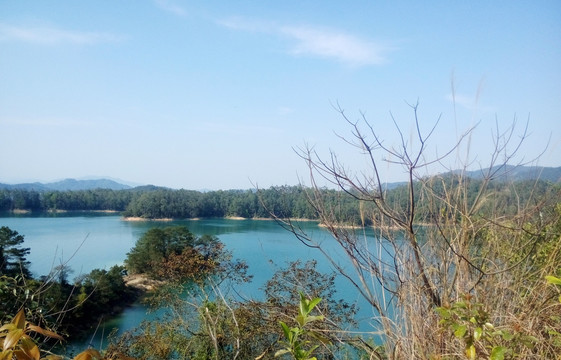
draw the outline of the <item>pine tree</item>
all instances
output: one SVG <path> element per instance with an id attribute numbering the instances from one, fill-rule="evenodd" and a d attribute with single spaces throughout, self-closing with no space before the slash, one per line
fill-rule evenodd
<path id="1" fill-rule="evenodd" d="M 18 232 L 10 229 L 9 227 L 4 226 L 0 228 L 0 275 L 15 276 L 20 274 L 30 279 L 31 275 L 29 268 L 30 262 L 26 260 L 26 255 L 28 255 L 31 249 L 21 247 L 24 241 L 24 236 L 18 234 Z"/>

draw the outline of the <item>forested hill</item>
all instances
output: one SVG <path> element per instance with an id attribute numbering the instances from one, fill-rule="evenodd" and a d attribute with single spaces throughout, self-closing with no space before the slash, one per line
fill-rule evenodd
<path id="1" fill-rule="evenodd" d="M 481 170 L 467 171 L 465 175 L 473 179 L 481 179 L 486 176 L 491 175 L 495 181 L 523 181 L 527 180 L 540 179 L 545 181 L 549 181 L 553 183 L 557 183 L 561 181 L 561 167 L 550 167 L 528 166 L 522 166 L 503 165 L 490 168 L 486 168 Z M 458 173 L 458 171 L 454 171 L 453 173 Z"/>
<path id="2" fill-rule="evenodd" d="M 203 192 L 188 190 L 176 190 L 150 186 L 121 190 L 102 189 L 69 191 L 30 191 L 18 189 L 0 189 L 0 211 L 6 212 L 20 210 L 36 212 L 53 211 L 119 211 L 124 216 L 151 219 L 171 218 L 176 219 L 222 217 L 269 218 L 272 212 L 280 217 L 318 219 L 318 213 L 310 203 L 308 198 L 314 194 L 311 189 L 298 186 L 283 186 L 260 190 L 236 190 Z M 517 211 L 517 207 L 532 196 L 541 196 L 555 202 L 560 201 L 561 183 L 554 184 L 548 181 L 527 180 L 516 182 L 493 182 L 488 185 L 493 194 L 493 204 L 499 204 L 504 213 L 513 213 Z M 349 193 L 322 188 L 322 196 L 330 210 L 340 221 L 350 224 L 371 224 L 372 220 L 364 217 L 364 213 L 372 203 L 368 201 L 359 202 Z M 391 207 L 406 209 L 409 194 L 407 184 L 386 191 L 385 200 Z M 417 197 L 421 200 L 423 192 L 429 185 L 431 193 L 437 193 L 444 183 L 448 189 L 455 186 L 455 177 L 436 177 L 432 184 L 416 182 L 414 186 Z M 428 205 L 421 201 L 418 210 L 419 221 L 423 222 L 434 216 Z M 470 179 L 468 189 L 467 200 L 475 198 L 482 180 Z"/>
<path id="3" fill-rule="evenodd" d="M 68 179 L 63 179 L 65 180 L 47 183 L 35 182 L 31 183 L 7 184 L 0 183 L 0 189 L 8 189 L 13 190 L 15 189 L 31 191 L 47 191 L 51 190 L 62 191 L 69 191 L 86 190 L 101 189 L 122 190 L 131 188 L 131 186 L 123 184 L 113 180 L 107 179 L 84 180 Z"/>

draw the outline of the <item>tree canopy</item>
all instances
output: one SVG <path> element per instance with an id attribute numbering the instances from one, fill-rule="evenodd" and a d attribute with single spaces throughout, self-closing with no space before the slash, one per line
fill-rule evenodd
<path id="1" fill-rule="evenodd" d="M 24 236 L 6 226 L 2 226 L 0 229 L 0 275 L 14 276 L 21 274 L 29 278 L 31 275 L 29 268 L 30 263 L 26 259 L 26 255 L 30 253 L 30 248 L 25 248 L 21 246 L 24 241 Z"/>
<path id="2" fill-rule="evenodd" d="M 168 260 L 174 255 L 178 255 L 182 253 L 184 249 L 193 247 L 197 238 L 186 227 L 180 226 L 173 226 L 175 227 L 155 228 L 149 230 L 137 241 L 135 245 L 127 255 L 125 262 L 127 269 L 132 273 L 144 273 L 154 275 L 156 267 Z"/>

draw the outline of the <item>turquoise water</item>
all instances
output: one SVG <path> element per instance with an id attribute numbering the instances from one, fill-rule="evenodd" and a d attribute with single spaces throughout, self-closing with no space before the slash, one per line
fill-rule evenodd
<path id="1" fill-rule="evenodd" d="M 95 268 L 107 269 L 116 264 L 122 264 L 128 252 L 143 233 L 153 227 L 163 227 L 173 225 L 185 225 L 194 233 L 198 235 L 208 234 L 217 236 L 233 254 L 233 257 L 245 260 L 249 266 L 249 272 L 253 277 L 253 282 L 236 287 L 236 293 L 243 298 L 261 299 L 263 295 L 261 289 L 274 272 L 291 261 L 316 259 L 318 263 L 318 270 L 322 272 L 332 272 L 331 266 L 319 251 L 303 245 L 293 234 L 285 230 L 274 221 L 262 220 L 241 220 L 219 219 L 190 220 L 167 222 L 139 222 L 123 221 L 119 215 L 108 215 L 77 213 L 43 217 L 27 216 L 0 217 L 0 226 L 7 226 L 25 236 L 25 246 L 32 249 L 28 258 L 31 262 L 31 270 L 35 276 L 47 275 L 53 267 L 65 262 L 74 270 L 71 276 L 88 273 Z M 361 310 L 359 314 L 360 331 L 373 331 L 369 320 L 373 316 L 372 312 L 355 290 L 345 279 L 339 278 L 337 282 L 337 298 L 343 298 L 350 303 L 357 302 Z M 111 328 L 116 327 L 120 333 L 136 326 L 147 317 L 146 309 L 140 305 L 135 305 L 116 318 L 102 324 L 99 333 L 109 334 Z M 342 255 L 330 235 L 314 222 L 301 222 L 300 226 L 325 248 L 342 266 L 348 266 L 348 260 Z"/>

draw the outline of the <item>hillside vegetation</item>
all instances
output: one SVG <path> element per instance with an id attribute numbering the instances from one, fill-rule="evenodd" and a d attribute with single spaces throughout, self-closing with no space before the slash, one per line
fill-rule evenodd
<path id="1" fill-rule="evenodd" d="M 150 219 L 238 216 L 249 218 L 271 217 L 294 235 L 296 240 L 321 253 L 334 270 L 334 274 L 320 274 L 313 263 L 293 263 L 276 273 L 263 288 L 265 295 L 262 300 L 236 298 L 236 285 L 248 279 L 244 262 L 234 261 L 216 237 L 195 237 L 185 228 L 158 229 L 145 234 L 133 248 L 125 262 L 130 271 L 166 281 L 147 298 L 151 305 L 169 310 L 166 317 L 150 321 L 115 339 L 102 354 L 92 351 L 77 359 L 287 359 L 304 360 L 327 359 L 493 359 L 559 359 L 561 340 L 561 184 L 543 180 L 506 181 L 505 175 L 517 173 L 518 166 L 510 167 L 527 138 L 526 130 L 516 137 L 515 124 L 493 135 L 494 148 L 487 167 L 476 176 L 466 170 L 470 161 L 461 152 L 473 129 L 468 129 L 448 152 L 430 157 L 427 148 L 434 130 L 421 131 L 415 104 L 412 137 L 406 140 L 398 127 L 401 144 L 389 148 L 366 118 L 351 122 L 340 109 L 351 130 L 345 144 L 353 146 L 364 159 L 365 169 L 351 170 L 332 153 L 325 158 L 309 147 L 298 150 L 310 171 L 310 187 L 276 187 L 255 191 L 227 191 L 203 192 L 157 188 L 55 192 L 1 191 L 1 209 L 58 210 L 119 210 L 125 215 Z M 0 284 L 0 294 L 13 302 L 3 320 L 9 323 L 0 330 L 7 359 L 32 349 L 39 356 L 26 334 L 26 326 L 19 311 L 12 321 L 9 316 L 22 308 L 37 319 L 44 319 L 37 298 L 45 299 L 46 289 L 57 294 L 61 286 L 46 286 L 17 272 L 16 260 L 25 267 L 25 249 L 21 247 L 21 237 L 5 229 L 4 245 L 12 251 Z M 350 301 L 357 295 L 368 304 L 372 331 L 363 334 L 352 330 L 356 309 Z M 333 237 L 335 248 L 326 249 L 314 233 L 300 228 L 294 218 L 317 219 Z M 390 167 L 406 171 L 409 180 L 402 186 L 388 189 L 380 180 L 380 169 Z M 460 171 L 445 171 L 435 176 L 419 176 L 429 165 L 442 164 L 449 156 L 458 159 Z M 357 293 L 337 295 L 333 280 L 336 273 L 351 283 Z M 92 298 L 102 288 L 104 277 L 118 276 L 112 268 L 111 274 L 95 274 L 79 288 L 92 284 Z M 342 267 L 332 252 L 349 258 L 351 266 Z M 64 267 L 54 284 L 65 285 Z M 73 310 L 86 308 L 88 294 L 77 306 Z M 328 180 L 334 190 L 316 185 Z M 45 324 L 59 324 L 59 318 L 49 318 Z M 364 231 L 364 226 L 372 226 L 373 231 Z"/>
<path id="2" fill-rule="evenodd" d="M 37 212 L 62 211 L 114 211 L 121 212 L 123 216 L 150 219 L 172 218 L 177 219 L 223 217 L 264 218 L 272 218 L 272 213 L 279 217 L 319 220 L 318 212 L 310 202 L 310 198 L 315 190 L 301 186 L 281 186 L 255 190 L 235 190 L 203 192 L 188 190 L 176 190 L 151 186 L 124 190 L 97 189 L 93 190 L 57 191 L 0 190 L 0 211 L 7 212 L 17 210 Z M 554 191 L 560 186 L 548 181 L 531 179 L 509 182 L 499 179 L 486 185 L 494 200 L 502 204 L 501 209 L 507 213 L 514 213 L 518 202 L 525 202 L 532 197 L 542 197 L 549 192 Z M 372 219 L 360 217 L 361 207 L 372 205 L 357 202 L 352 190 L 347 190 L 317 189 L 324 200 L 330 204 L 341 220 L 349 224 L 360 225 L 373 225 Z M 408 185 L 404 184 L 384 191 L 389 202 L 401 207 L 406 206 L 408 199 Z M 440 180 L 447 186 L 452 186 L 455 178 L 451 173 L 447 175 L 424 179 L 413 183 L 417 197 L 424 183 L 431 179 Z M 478 190 L 485 181 L 480 178 L 466 178 L 468 198 L 474 198 L 477 194 Z M 420 202 L 419 221 L 430 221 L 424 204 Z M 446 188 L 440 184 L 433 189 L 442 192 Z"/>

